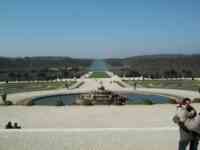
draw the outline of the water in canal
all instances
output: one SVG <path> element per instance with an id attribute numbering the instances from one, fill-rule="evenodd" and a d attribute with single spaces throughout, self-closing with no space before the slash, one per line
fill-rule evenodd
<path id="1" fill-rule="evenodd" d="M 90 67 L 89 70 L 93 72 L 103 72 L 108 70 L 107 65 L 105 62 L 106 61 L 100 60 L 95 60 Z"/>

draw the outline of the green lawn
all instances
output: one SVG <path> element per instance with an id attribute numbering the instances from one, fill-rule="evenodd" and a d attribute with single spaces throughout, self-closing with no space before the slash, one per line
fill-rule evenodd
<path id="1" fill-rule="evenodd" d="M 0 93 L 4 91 L 6 91 L 8 93 L 14 93 L 25 92 L 34 91 L 47 90 L 51 90 L 65 88 L 70 86 L 76 83 L 75 81 L 71 82 L 72 81 L 68 82 L 70 81 L 67 81 L 63 82 L 40 82 L 34 83 L 36 82 L 28 83 L 10 83 L 0 84 Z"/>
<path id="2" fill-rule="evenodd" d="M 127 82 L 129 84 L 134 86 L 134 84 L 135 82 L 137 83 L 137 87 L 155 88 L 159 88 L 174 89 L 179 89 L 190 90 L 197 91 L 200 87 L 200 81 L 194 80 L 145 80 L 143 81 L 124 81 Z"/>
<path id="3" fill-rule="evenodd" d="M 105 72 L 93 72 L 90 76 L 90 78 L 109 78 L 109 75 Z"/>

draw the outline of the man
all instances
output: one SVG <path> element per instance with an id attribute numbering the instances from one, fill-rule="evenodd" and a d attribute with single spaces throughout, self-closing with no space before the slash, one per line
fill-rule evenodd
<path id="1" fill-rule="evenodd" d="M 181 119 L 176 116 L 174 116 L 173 121 L 177 124 L 179 125 L 180 134 L 180 138 L 178 148 L 178 150 L 186 150 L 187 146 L 190 145 L 190 146 L 189 150 L 197 150 L 198 148 L 198 138 L 197 134 L 191 131 L 190 131 L 185 127 L 184 122 L 182 122 L 179 120 Z M 186 117 L 190 118 L 194 118 L 197 114 L 196 110 L 189 104 L 191 104 L 191 100 L 188 98 L 184 98 L 186 99 L 183 99 L 182 103 L 177 106 L 180 107 L 185 107 L 188 112 L 188 116 Z"/>
<path id="2" fill-rule="evenodd" d="M 20 127 L 16 121 L 14 124 L 14 129 L 21 129 L 21 125 Z"/>
<path id="3" fill-rule="evenodd" d="M 135 82 L 134 82 L 134 89 L 135 91 L 137 87 L 137 83 Z"/>
<path id="4" fill-rule="evenodd" d="M 13 129 L 12 122 L 10 121 L 6 124 L 5 129 Z"/>

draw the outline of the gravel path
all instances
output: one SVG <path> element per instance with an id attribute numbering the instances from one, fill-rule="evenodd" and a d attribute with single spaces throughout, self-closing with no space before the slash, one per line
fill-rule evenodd
<path id="1" fill-rule="evenodd" d="M 15 131 L 7 132 L 0 132 L 0 149 L 3 150 L 147 150 L 145 149 L 154 150 L 162 150 L 177 149 L 178 136 L 177 132 L 173 130 L 153 131 L 136 131 L 105 131 L 97 132 L 99 131 L 93 132 L 62 132 L 64 131 L 56 132 L 19 132 Z"/>
<path id="2" fill-rule="evenodd" d="M 19 123 L 22 127 L 26 129 L 33 128 L 138 128 L 161 127 L 177 127 L 172 121 L 172 117 L 175 112 L 175 105 L 167 104 L 161 104 L 159 105 L 138 105 L 116 106 L 67 106 L 63 107 L 37 106 L 33 106 L 29 107 L 25 106 L 12 106 L 8 107 L 0 106 L 0 113 L 1 114 L 0 121 L 0 128 L 2 129 L 8 121 L 15 121 Z M 199 110 L 200 110 L 198 103 L 193 106 Z"/>
<path id="3" fill-rule="evenodd" d="M 121 150 L 144 150 L 148 149 L 153 150 L 161 150 L 177 149 L 178 137 L 178 132 L 177 127 L 171 120 L 175 112 L 175 105 L 163 104 L 164 105 L 143 106 L 145 105 L 121 106 L 94 106 L 90 107 L 78 106 L 54 107 L 35 106 L 31 107 L 23 106 L 0 107 L 0 150 L 53 150 L 57 149 L 62 150 Z M 18 122 L 23 128 L 22 130 L 4 130 L 4 125 L 10 120 Z M 200 110 L 200 104 L 194 104 L 193 106 L 198 110 Z M 121 129 L 115 129 L 117 128 L 123 128 Z"/>

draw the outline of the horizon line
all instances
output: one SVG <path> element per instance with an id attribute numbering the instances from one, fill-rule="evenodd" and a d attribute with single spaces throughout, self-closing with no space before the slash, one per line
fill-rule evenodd
<path id="1" fill-rule="evenodd" d="M 47 57 L 45 58 L 49 57 L 56 58 L 54 57 L 63 58 L 79 59 L 93 59 L 97 60 L 108 59 L 124 59 L 134 57 L 150 56 L 165 56 L 169 55 L 174 56 L 172 55 L 176 56 L 175 55 L 185 56 L 200 55 L 200 53 L 190 53 L 192 54 L 184 53 L 157 53 L 153 54 L 133 55 L 122 57 L 104 57 L 100 58 L 90 57 L 77 57 L 69 56 L 65 55 L 67 56 L 51 55 L 40 55 L 26 56 L 28 55 L 22 56 L 0 56 L 0 58 L 30 58 L 43 57 Z"/>

